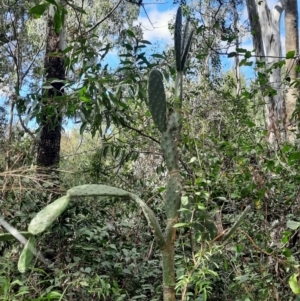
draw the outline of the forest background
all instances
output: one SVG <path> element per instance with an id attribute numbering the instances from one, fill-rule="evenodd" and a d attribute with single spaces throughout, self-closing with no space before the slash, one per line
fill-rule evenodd
<path id="1" fill-rule="evenodd" d="M 238 301 L 261 300 L 300 300 L 299 267 L 300 188 L 299 165 L 299 60 L 298 5 L 296 0 L 281 1 L 274 3 L 252 0 L 165 1 L 171 13 L 168 26 L 169 43 L 152 40 L 153 32 L 168 33 L 153 21 L 150 6 L 164 4 L 131 0 L 90 1 L 49 0 L 41 2 L 16 0 L 0 2 L 0 189 L 0 300 L 155 300 L 174 301 L 227 300 Z"/>

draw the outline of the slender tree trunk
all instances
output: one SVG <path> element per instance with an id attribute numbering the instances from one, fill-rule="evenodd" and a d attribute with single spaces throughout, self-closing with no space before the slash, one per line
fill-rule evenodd
<path id="1" fill-rule="evenodd" d="M 241 86 L 240 73 L 239 62 L 240 64 L 239 57 L 240 56 L 236 56 L 235 59 L 235 73 L 237 86 L 236 91 L 236 96 L 239 97 L 241 93 Z M 236 48 L 239 48 L 239 43 L 238 26 L 238 21 L 239 21 L 237 8 L 236 6 L 236 2 L 234 1 L 233 0 L 234 18 L 234 28 L 236 35 L 237 33 L 236 44 Z"/>
<path id="2" fill-rule="evenodd" d="M 258 14 L 257 5 L 255 1 L 256 0 L 246 0 L 246 2 L 249 18 L 252 36 L 253 38 L 253 46 L 254 44 L 255 53 L 257 56 L 264 57 L 265 55 L 265 51 L 264 51 L 262 34 L 261 25 L 258 18 Z"/>
<path id="3" fill-rule="evenodd" d="M 286 0 L 285 28 L 286 32 L 286 52 L 295 51 L 295 55 L 299 55 L 299 43 L 298 20 L 298 15 L 297 0 Z M 297 92 L 297 88 L 289 87 L 288 88 L 285 101 L 286 118 L 286 122 L 284 123 L 286 131 L 286 137 L 288 142 L 294 142 L 295 138 L 295 133 L 297 129 L 296 122 L 292 115 L 296 108 Z M 290 59 L 286 61 L 287 75 L 290 79 L 291 84 L 298 76 L 296 68 L 297 64 L 296 59 Z"/>
<path id="4" fill-rule="evenodd" d="M 41 116 L 39 121 L 40 131 L 37 154 L 37 165 L 41 171 L 38 172 L 45 174 L 54 173 L 57 179 L 58 172 L 56 171 L 59 165 L 60 155 L 61 128 L 62 126 L 62 116 L 60 104 L 60 97 L 64 94 L 62 80 L 65 80 L 65 72 L 63 56 L 59 54 L 64 47 L 64 32 L 62 29 L 60 34 L 57 34 L 54 29 L 53 18 L 53 14 L 50 9 L 47 27 L 48 30 L 47 35 L 45 61 L 44 59 L 45 73 L 45 77 L 48 86 L 51 82 L 52 89 L 44 90 L 43 95 Z"/>
<path id="5" fill-rule="evenodd" d="M 254 46 L 256 50 L 256 55 L 263 57 L 266 56 L 267 67 L 271 67 L 274 63 L 279 62 L 281 56 L 280 29 L 280 20 L 284 7 L 284 0 L 279 0 L 271 12 L 265 0 L 263 3 L 259 0 L 247 0 L 248 13 L 253 35 Z M 268 141 L 272 144 L 274 144 L 275 140 L 280 140 L 280 129 L 279 127 L 284 118 L 283 109 L 282 84 L 281 77 L 281 68 L 275 68 L 268 74 L 269 80 L 269 85 L 262 87 L 265 97 L 266 125 L 268 133 Z"/>

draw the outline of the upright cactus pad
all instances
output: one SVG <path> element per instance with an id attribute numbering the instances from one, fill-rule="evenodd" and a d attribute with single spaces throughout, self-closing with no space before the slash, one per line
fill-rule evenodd
<path id="1" fill-rule="evenodd" d="M 178 210 L 180 209 L 181 201 L 182 186 L 181 181 L 181 177 L 179 173 L 175 173 L 170 176 L 170 177 L 167 184 L 166 191 L 165 199 L 166 207 L 166 214 L 168 219 L 173 219 L 178 217 Z"/>
<path id="2" fill-rule="evenodd" d="M 182 14 L 181 7 L 179 7 L 177 11 L 176 19 L 175 24 L 175 33 L 174 42 L 175 50 L 176 68 L 177 72 L 181 72 L 184 70 L 185 64 L 191 43 L 192 38 L 193 34 L 193 29 L 188 35 L 189 29 L 189 19 L 187 19 L 184 30 L 183 37 L 182 34 Z"/>
<path id="3" fill-rule="evenodd" d="M 148 88 L 148 93 L 149 107 L 153 120 L 155 124 L 158 128 L 161 133 L 165 132 L 167 127 L 166 104 L 166 96 L 164 87 L 162 74 L 157 70 L 152 70 L 149 75 Z"/>
<path id="4" fill-rule="evenodd" d="M 182 44 L 181 46 L 182 40 L 181 42 L 182 32 L 182 14 L 181 7 L 179 7 L 177 11 L 175 25 L 175 30 L 174 41 L 175 51 L 176 65 L 176 69 L 178 72 L 182 71 L 181 68 L 181 56 L 182 50 L 181 52 Z"/>
<path id="5" fill-rule="evenodd" d="M 192 30 L 189 35 L 189 36 L 185 42 L 185 44 L 183 46 L 183 51 L 181 59 L 181 70 L 184 70 L 185 65 L 188 54 L 190 48 L 193 35 L 193 30 Z"/>

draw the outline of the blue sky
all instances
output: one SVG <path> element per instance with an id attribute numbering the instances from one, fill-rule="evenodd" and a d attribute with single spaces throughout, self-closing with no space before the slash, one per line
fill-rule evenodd
<path id="1" fill-rule="evenodd" d="M 174 19 L 178 5 L 173 5 L 173 0 L 143 0 L 144 3 L 150 3 L 144 5 L 145 8 L 150 19 L 154 26 L 152 26 L 147 17 L 142 7 L 140 10 L 140 14 L 137 23 L 141 24 L 144 31 L 144 38 L 152 42 L 153 44 L 156 43 L 161 46 L 155 49 L 158 52 L 163 49 L 165 44 L 169 45 L 173 45 L 173 38 L 171 34 L 168 29 L 168 23 Z M 252 39 L 250 35 L 243 37 L 242 43 L 240 47 L 251 51 L 253 48 Z M 285 36 L 284 15 L 284 11 L 281 18 L 281 32 L 282 52 L 285 56 Z M 225 69 L 229 69 L 233 66 L 234 62 L 234 58 L 228 59 L 224 56 L 222 60 Z M 253 78 L 254 74 L 252 68 L 248 67 L 242 67 L 242 71 Z M 242 23 L 248 19 L 248 14 L 246 6 L 241 16 L 241 21 Z M 268 0 L 267 2 L 271 11 L 277 2 L 277 0 Z M 298 9 L 300 12 L 300 1 L 298 1 Z M 233 47 L 229 52 L 234 51 Z"/>
<path id="2" fill-rule="evenodd" d="M 161 52 L 164 49 L 165 45 L 173 45 L 173 38 L 168 28 L 169 22 L 173 21 L 179 4 L 174 5 L 172 0 L 143 0 L 145 9 L 147 12 L 147 16 L 142 6 L 140 9 L 140 13 L 138 19 L 134 24 L 141 24 L 144 34 L 144 39 L 151 41 L 152 45 L 149 46 L 149 50 L 153 47 L 157 53 Z M 251 37 L 249 36 L 244 38 L 242 45 L 239 47 L 245 48 L 249 50 L 253 49 Z M 229 59 L 225 56 L 221 59 L 226 70 L 232 68 L 234 59 Z M 284 44 L 285 42 L 284 17 L 284 12 L 281 21 L 281 34 L 282 38 L 283 54 L 285 54 Z M 254 75 L 253 69 L 249 67 L 243 67 L 242 72 L 249 78 L 253 79 Z M 0 102 L 3 101 L 6 92 L 0 86 Z M 268 1 L 270 9 L 272 10 L 277 1 L 274 0 Z M 116 60 L 116 53 L 112 53 L 107 57 L 111 61 Z M 248 18 L 246 7 L 242 15 L 242 22 Z M 229 52 L 234 50 L 232 48 Z M 151 20 L 150 24 L 149 18 Z"/>

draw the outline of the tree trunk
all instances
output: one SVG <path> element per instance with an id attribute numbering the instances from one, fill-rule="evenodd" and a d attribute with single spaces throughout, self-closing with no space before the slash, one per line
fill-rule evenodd
<path id="1" fill-rule="evenodd" d="M 281 15 L 284 9 L 284 0 L 279 0 L 271 12 L 266 2 L 262 2 L 259 0 L 247 0 L 247 4 L 250 22 L 252 30 L 254 45 L 256 51 L 256 55 L 263 57 L 266 56 L 267 68 L 269 68 L 275 63 L 280 61 L 281 54 L 280 31 L 280 21 Z M 275 140 L 280 140 L 280 130 L 279 126 L 284 118 L 283 109 L 283 105 L 281 73 L 281 68 L 275 68 L 267 75 L 269 78 L 269 85 L 263 87 L 266 115 L 266 125 L 268 133 L 268 141 L 272 144 L 274 144 Z"/>
<path id="2" fill-rule="evenodd" d="M 236 86 L 236 96 L 239 97 L 241 93 L 241 85 L 240 70 L 239 65 L 240 61 L 239 60 L 239 56 L 236 56 L 235 59 L 235 68 Z M 239 18 L 237 9 L 235 0 L 234 2 L 233 0 L 234 19 L 234 30 L 237 37 L 236 38 L 236 48 L 238 48 L 241 46 L 239 45 L 240 39 L 238 33 L 239 32 L 238 28 L 238 24 Z"/>
<path id="3" fill-rule="evenodd" d="M 299 55 L 299 43 L 298 20 L 298 15 L 297 0 L 286 0 L 285 28 L 286 32 L 286 52 L 295 51 L 295 55 Z M 294 142 L 297 128 L 296 124 L 296 120 L 292 116 L 296 108 L 297 92 L 297 88 L 289 87 L 288 86 L 285 102 L 286 118 L 286 122 L 284 123 L 286 131 L 286 138 L 290 143 Z M 290 83 L 293 83 L 298 76 L 296 68 L 297 64 L 296 59 L 290 59 L 286 61 L 287 75 L 290 79 Z"/>
<path id="4" fill-rule="evenodd" d="M 60 155 L 60 142 L 61 138 L 62 116 L 60 105 L 60 97 L 64 94 L 62 80 L 65 80 L 65 72 L 63 56 L 58 54 L 64 47 L 64 33 L 63 29 L 59 35 L 54 31 L 53 17 L 50 9 L 47 30 L 46 53 L 44 63 L 46 75 L 45 76 L 47 84 L 48 86 L 51 82 L 52 89 L 44 90 L 43 94 L 41 114 L 39 122 L 40 132 L 37 154 L 37 164 L 40 174 L 49 174 L 54 172 L 57 178 L 58 174 L 57 169 L 59 165 Z"/>

